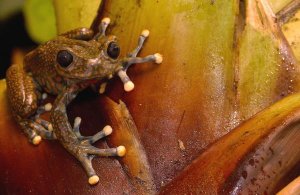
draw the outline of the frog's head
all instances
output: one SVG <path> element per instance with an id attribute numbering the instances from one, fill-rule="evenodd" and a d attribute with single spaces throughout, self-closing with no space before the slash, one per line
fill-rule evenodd
<path id="1" fill-rule="evenodd" d="M 105 34 L 106 29 L 110 21 L 108 18 L 104 18 L 101 23 L 99 33 L 95 35 L 93 39 L 88 41 L 78 40 L 63 38 L 59 39 L 59 44 L 56 57 L 56 65 L 55 65 L 57 72 L 65 78 L 78 80 L 105 79 L 110 79 L 116 74 L 120 77 L 124 84 L 124 89 L 128 91 L 132 90 L 134 86 L 130 80 L 126 73 L 128 67 L 132 64 L 153 61 L 157 63 L 161 63 L 162 59 L 161 55 L 159 54 L 150 55 L 144 58 L 135 57 L 142 47 L 144 41 L 149 34 L 149 30 L 144 30 L 140 36 L 138 47 L 124 58 L 120 58 L 120 48 L 116 37 L 111 35 L 107 36 Z"/>
<path id="2" fill-rule="evenodd" d="M 58 41 L 56 55 L 56 60 L 55 65 L 57 72 L 65 78 L 80 80 L 101 79 L 109 78 L 122 68 L 119 57 L 120 52 L 120 48 L 116 36 L 101 37 L 101 41 L 95 40 L 86 41 L 80 40 L 70 39 L 63 37 L 59 38 Z"/>

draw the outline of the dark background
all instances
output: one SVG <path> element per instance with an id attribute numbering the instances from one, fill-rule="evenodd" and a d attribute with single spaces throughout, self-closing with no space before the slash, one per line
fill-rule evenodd
<path id="1" fill-rule="evenodd" d="M 29 37 L 26 31 L 25 26 L 25 25 L 22 13 L 20 13 L 15 15 L 4 21 L 0 21 L 0 79 L 3 79 L 5 77 L 5 73 L 6 69 L 10 66 L 11 62 L 11 58 L 12 50 L 15 48 L 30 48 L 36 45 Z"/>

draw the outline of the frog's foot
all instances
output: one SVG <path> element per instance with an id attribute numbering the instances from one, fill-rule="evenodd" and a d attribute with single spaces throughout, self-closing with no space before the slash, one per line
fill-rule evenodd
<path id="1" fill-rule="evenodd" d="M 124 89 L 127 93 L 128 92 L 134 89 L 134 83 L 131 81 L 126 72 L 128 67 L 132 64 L 138 63 L 153 62 L 157 63 L 158 64 L 162 62 L 162 55 L 158 53 L 152 55 L 150 55 L 143 58 L 139 57 L 132 57 L 128 58 L 124 61 L 127 65 L 125 66 L 127 67 L 126 69 L 122 69 L 118 71 L 118 75 L 123 83 L 124 85 Z"/>
<path id="2" fill-rule="evenodd" d="M 79 146 L 74 146 L 78 149 L 75 153 L 75 155 L 82 164 L 89 178 L 88 180 L 89 184 L 93 185 L 97 183 L 98 183 L 99 179 L 94 170 L 91 162 L 94 156 L 117 156 L 121 157 L 125 155 L 126 151 L 125 147 L 124 146 L 120 146 L 116 148 L 99 149 L 91 145 L 100 139 L 109 135 L 112 133 L 112 128 L 108 125 L 104 127 L 102 131 L 99 132 L 92 136 L 83 136 L 80 134 L 79 127 L 81 122 L 81 118 L 80 117 L 76 117 L 74 121 L 73 131 L 80 142 Z"/>
<path id="3" fill-rule="evenodd" d="M 77 157 L 79 161 L 80 161 L 86 172 L 89 178 L 88 181 L 90 185 L 94 185 L 98 183 L 99 179 L 99 178 L 96 174 L 95 170 L 93 168 L 91 160 L 96 156 L 106 156 L 104 157 L 112 156 L 121 157 L 125 155 L 126 151 L 125 147 L 124 146 L 120 146 L 116 148 L 99 149 L 93 146 L 84 144 L 81 144 L 79 148 L 78 147 Z"/>
<path id="4" fill-rule="evenodd" d="M 20 118 L 18 119 L 21 126 L 23 130 L 26 134 L 32 144 L 37 145 L 41 142 L 42 138 L 45 139 L 50 139 L 48 140 L 56 139 L 56 137 L 53 131 L 53 128 L 51 123 L 45 120 L 40 118 L 41 114 L 49 111 L 53 108 L 51 103 L 48 103 L 39 107 L 37 110 L 35 115 L 27 119 Z M 43 94 L 41 99 L 45 99 L 47 95 Z"/>
<path id="5" fill-rule="evenodd" d="M 99 89 L 99 93 L 102 94 L 105 92 L 107 84 L 107 82 L 103 82 L 103 84 L 102 82 Z"/>
<path id="6" fill-rule="evenodd" d="M 40 118 L 36 118 L 35 121 L 35 122 L 39 124 L 43 127 L 44 127 L 44 129 L 52 133 L 53 135 L 54 136 L 48 137 L 50 136 L 42 137 L 45 139 L 56 139 L 56 138 L 55 134 L 54 134 L 53 133 L 53 127 L 51 123 L 45 120 Z"/>
<path id="7" fill-rule="evenodd" d="M 127 55 L 128 59 L 125 59 L 124 64 L 125 62 L 125 68 L 123 69 L 127 70 L 127 69 L 131 64 L 138 63 L 150 62 L 152 61 L 158 64 L 160 64 L 161 63 L 163 59 L 161 54 L 157 53 L 152 55 L 150 55 L 144 58 L 136 58 L 137 54 L 139 53 L 143 46 L 146 39 L 149 35 L 150 34 L 149 30 L 146 29 L 142 31 L 139 37 L 137 47 L 131 52 Z"/>
<path id="8" fill-rule="evenodd" d="M 45 139 L 56 139 L 54 132 L 47 130 L 50 128 L 52 128 L 52 125 L 48 122 L 42 119 L 34 119 L 36 120 L 28 119 L 18 119 L 20 120 L 19 123 L 21 127 L 29 139 L 29 140 L 32 144 L 37 145 L 41 142 L 42 138 Z M 45 128 L 46 125 L 49 128 L 47 129 Z"/>
<path id="9" fill-rule="evenodd" d="M 112 133 L 112 129 L 111 126 L 108 125 L 103 128 L 103 130 L 99 131 L 99 132 L 92 136 L 81 136 L 79 128 L 81 123 L 81 119 L 80 117 L 76 117 L 74 121 L 74 123 L 73 130 L 76 136 L 80 141 L 85 142 L 89 142 L 87 143 L 92 144 L 96 142 L 102 138 L 107 136 L 111 134 Z"/>
<path id="10" fill-rule="evenodd" d="M 51 123 L 41 118 L 40 119 L 40 115 L 46 112 L 49 112 L 52 108 L 52 104 L 50 103 L 48 103 L 44 105 L 39 107 L 36 112 L 36 113 L 33 118 L 34 122 L 38 124 L 38 126 L 34 125 L 34 127 L 33 127 L 38 135 L 41 135 L 43 139 L 56 139 L 56 137 L 54 133 L 53 132 L 53 127 Z M 47 95 L 47 94 L 44 93 L 43 95 L 43 99 L 45 99 Z M 37 137 L 36 139 L 38 139 Z"/>
<path id="11" fill-rule="evenodd" d="M 123 83 L 124 83 L 124 90 L 128 92 L 134 89 L 134 83 L 131 81 L 126 72 L 130 65 L 138 63 L 153 62 L 157 63 L 158 64 L 162 63 L 163 58 L 161 54 L 158 53 L 141 58 L 142 57 L 136 57 L 137 55 L 140 51 L 143 46 L 146 39 L 149 35 L 149 30 L 143 30 L 139 38 L 137 47 L 130 53 L 127 55 L 127 59 L 126 57 L 123 62 L 123 66 L 124 68 L 119 71 L 118 70 L 118 75 Z"/>

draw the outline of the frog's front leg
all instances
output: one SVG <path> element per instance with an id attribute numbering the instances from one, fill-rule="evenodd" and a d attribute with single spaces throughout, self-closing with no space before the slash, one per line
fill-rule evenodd
<path id="1" fill-rule="evenodd" d="M 46 98 L 45 94 L 41 94 L 31 76 L 24 71 L 22 66 L 16 65 L 12 65 L 8 70 L 6 75 L 7 89 L 8 98 L 12 112 L 16 120 L 31 142 L 36 145 L 40 143 L 41 138 L 48 139 L 55 139 L 52 129 L 52 125 L 48 122 L 44 120 L 39 117 L 40 114 L 51 109 L 51 104 L 49 103 L 43 106 L 38 106 L 39 101 Z"/>
<path id="2" fill-rule="evenodd" d="M 79 126 L 81 122 L 81 118 L 77 117 L 75 119 L 73 129 L 68 120 L 66 110 L 66 106 L 76 97 L 77 93 L 76 89 L 72 88 L 68 88 L 61 94 L 57 98 L 54 104 L 54 106 L 51 112 L 51 121 L 53 125 L 55 133 L 57 138 L 66 149 L 74 156 L 80 161 L 86 172 L 89 178 L 88 182 L 92 185 L 98 183 L 99 179 L 94 170 L 91 161 L 95 155 L 100 156 L 124 156 L 126 151 L 124 146 L 120 146 L 116 148 L 100 149 L 90 145 L 102 138 L 110 134 L 111 134 L 112 130 L 110 126 L 103 127 L 105 128 L 93 136 L 89 136 L 85 137 L 80 134 L 79 130 Z"/>

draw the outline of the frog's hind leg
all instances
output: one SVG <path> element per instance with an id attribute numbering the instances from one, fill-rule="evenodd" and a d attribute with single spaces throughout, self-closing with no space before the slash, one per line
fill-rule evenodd
<path id="1" fill-rule="evenodd" d="M 22 66 L 16 65 L 12 65 L 8 70 L 6 75 L 7 87 L 7 92 L 10 105 L 12 109 L 12 112 L 18 123 L 26 135 L 29 139 L 32 144 L 38 144 L 41 140 L 41 138 L 50 139 L 55 137 L 53 133 L 48 131 L 44 126 L 35 121 L 39 116 L 42 112 L 43 108 L 45 111 L 49 110 L 49 104 L 44 106 L 38 107 L 38 101 L 44 97 L 37 89 L 37 87 L 31 76 L 25 73 Z"/>
<path id="2" fill-rule="evenodd" d="M 74 126 L 72 127 L 68 119 L 67 112 L 67 106 L 77 95 L 79 91 L 77 87 L 71 87 L 67 88 L 59 94 L 54 103 L 52 108 L 50 117 L 53 127 L 53 129 L 58 140 L 70 153 L 80 161 L 86 172 L 89 177 L 89 182 L 92 186 L 98 182 L 99 178 L 96 174 L 92 166 L 91 160 L 96 156 L 124 156 L 126 151 L 125 146 L 120 146 L 116 148 L 99 149 L 91 145 L 101 138 L 111 134 L 112 130 L 110 126 L 106 126 L 103 130 L 93 136 L 82 136 L 79 131 L 79 127 L 81 122 L 81 118 L 77 117 L 74 121 Z"/>

